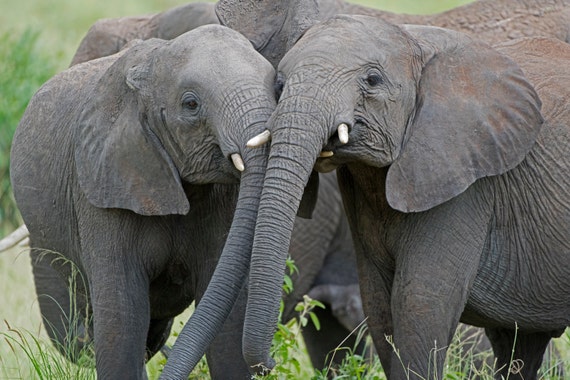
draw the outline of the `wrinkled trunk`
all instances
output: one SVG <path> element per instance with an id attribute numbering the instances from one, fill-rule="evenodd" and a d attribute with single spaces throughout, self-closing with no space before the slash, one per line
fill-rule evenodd
<path id="1" fill-rule="evenodd" d="M 268 147 L 256 149 L 242 150 L 245 163 L 245 169 L 242 173 L 238 199 L 233 220 L 223 251 L 208 287 L 191 317 L 179 334 L 160 379 L 178 379 L 187 378 L 217 334 L 222 330 L 223 325 L 231 311 L 245 282 L 249 268 L 250 256 L 260 196 L 267 163 Z M 270 104 L 265 107 L 253 107 L 255 122 L 250 124 L 244 131 L 244 140 L 259 133 L 260 124 L 264 126 L 274 106 Z M 242 117 L 239 121 L 247 121 L 247 117 Z"/>
<path id="2" fill-rule="evenodd" d="M 273 367 L 273 361 L 268 355 L 277 322 L 287 255 L 295 218 L 300 201 L 317 157 L 327 136 L 322 127 L 308 112 L 295 116 L 296 102 L 282 101 L 278 107 L 277 115 L 287 115 L 284 122 L 280 124 L 279 116 L 274 120 L 276 127 L 272 132 L 272 142 L 267 171 L 260 203 L 252 253 L 249 283 L 249 295 L 244 329 L 243 350 L 246 362 L 258 372 L 262 372 Z"/>

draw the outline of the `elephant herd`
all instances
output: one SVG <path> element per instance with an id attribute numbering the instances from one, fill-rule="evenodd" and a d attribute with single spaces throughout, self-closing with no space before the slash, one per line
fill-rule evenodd
<path id="1" fill-rule="evenodd" d="M 536 379 L 547 345 L 570 325 L 570 69 L 570 2 L 566 0 L 480 0 L 433 16 L 395 14 L 336 0 L 220 0 L 216 3 L 190 3 L 156 15 L 100 20 L 91 27 L 68 68 L 44 84 L 32 98 L 12 139 L 11 179 L 15 197 L 29 234 L 34 279 L 44 325 L 51 338 L 74 360 L 82 346 L 93 343 L 98 379 L 146 378 L 145 362 L 164 346 L 174 318 L 196 300 L 196 309 L 176 340 L 160 378 L 185 379 L 205 352 L 212 378 L 245 378 L 270 371 L 274 364 L 269 352 L 284 296 L 283 319 L 293 318 L 295 305 L 306 293 L 328 304 L 319 314 L 324 329 L 306 328 L 303 333 L 314 366 L 324 367 L 328 354 L 365 318 L 387 379 L 441 378 L 447 348 L 460 322 L 483 328 L 494 352 L 497 378 Z M 298 266 L 293 293 L 283 296 L 283 276 L 289 254 Z M 74 297 L 69 298 L 68 277 L 80 273 Z M 517 373 L 509 373 L 512 359 L 525 363 Z"/>

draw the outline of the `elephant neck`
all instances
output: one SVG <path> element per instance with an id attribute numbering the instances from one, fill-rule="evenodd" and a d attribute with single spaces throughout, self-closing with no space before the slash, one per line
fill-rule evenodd
<path id="1" fill-rule="evenodd" d="M 349 177 L 352 179 L 353 183 L 351 187 L 358 192 L 358 197 L 366 202 L 367 206 L 379 215 L 386 213 L 387 210 L 391 209 L 388 203 L 386 195 L 386 180 L 389 167 L 385 167 L 381 168 L 369 166 L 361 163 L 352 163 L 347 165 L 345 170 L 349 173 Z M 343 176 L 345 179 L 347 176 Z"/>

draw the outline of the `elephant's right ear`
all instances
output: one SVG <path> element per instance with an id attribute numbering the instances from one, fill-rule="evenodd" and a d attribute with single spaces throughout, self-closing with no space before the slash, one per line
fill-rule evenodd
<path id="1" fill-rule="evenodd" d="M 142 215 L 186 214 L 189 210 L 189 204 L 181 183 L 177 170 L 169 156 L 156 136 L 150 129 L 140 99 L 145 96 L 141 92 L 147 91 L 149 78 L 151 74 L 149 52 L 155 49 L 158 42 L 151 40 L 139 44 L 126 51 L 102 76 L 94 91 L 92 101 L 87 102 L 78 121 L 78 126 L 75 151 L 75 159 L 80 187 L 90 202 L 96 207 L 128 209 Z M 136 65 L 144 61 L 142 65 Z"/>
<path id="2" fill-rule="evenodd" d="M 485 44 L 477 42 L 462 34 L 445 29 L 415 26 L 408 26 L 406 31 L 416 38 L 424 54 L 422 71 L 416 101 L 416 113 L 408 128 L 408 140 L 405 144 L 400 155 L 389 169 L 386 187 L 388 201 L 393 208 L 406 212 L 427 210 L 460 194 L 479 178 L 501 174 L 513 168 L 521 162 L 535 142 L 543 122 L 540 111 L 541 103 L 534 89 L 514 62 Z"/>

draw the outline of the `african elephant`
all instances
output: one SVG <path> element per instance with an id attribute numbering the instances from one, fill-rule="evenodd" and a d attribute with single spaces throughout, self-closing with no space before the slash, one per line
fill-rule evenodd
<path id="1" fill-rule="evenodd" d="M 375 17 L 337 16 L 309 29 L 282 59 L 278 68 L 279 103 L 269 122 L 271 148 L 258 212 L 249 275 L 249 292 L 243 344 L 246 361 L 263 369 L 272 366 L 268 353 L 278 308 L 279 287 L 295 212 L 310 202 L 300 197 L 315 194 L 313 167 L 320 171 L 336 170 L 356 250 L 361 294 L 368 325 L 388 379 L 441 377 L 447 345 L 460 321 L 485 328 L 497 361 L 497 376 L 507 378 L 511 357 L 524 363 L 522 370 L 508 378 L 535 379 L 549 339 L 559 336 L 570 323 L 569 283 L 570 269 L 570 149 L 569 72 L 570 46 L 557 40 L 534 39 L 510 44 L 498 51 L 463 34 L 445 29 L 421 26 L 396 26 Z M 384 337 L 391 336 L 398 355 Z"/>
<path id="2" fill-rule="evenodd" d="M 146 40 L 151 38 L 172 39 L 199 26 L 219 23 L 214 11 L 214 3 L 205 3 L 195 2 L 175 7 L 157 14 L 116 18 L 100 19 L 92 25 L 82 40 L 71 62 L 71 66 L 94 59 L 114 54 L 121 50 L 129 41 L 136 39 Z"/>
<path id="3" fill-rule="evenodd" d="M 154 38 L 171 39 L 200 25 L 218 23 L 218 16 L 223 24 L 241 32 L 250 39 L 256 48 L 276 66 L 285 52 L 310 25 L 338 14 L 370 15 L 397 24 L 420 24 L 444 27 L 473 35 L 490 43 L 494 43 L 524 36 L 540 36 L 557 38 L 570 43 L 570 7 L 567 1 L 545 0 L 516 1 L 512 0 L 480 0 L 433 15 L 418 15 L 394 13 L 339 0 L 267 0 L 261 1 L 221 0 L 216 3 L 190 3 L 153 15 L 98 20 L 88 31 L 72 60 L 71 65 L 116 53 L 131 40 Z"/>
<path id="4" fill-rule="evenodd" d="M 40 258 L 68 276 L 73 262 L 84 280 L 77 282 L 80 311 L 88 299 L 92 310 L 94 348 L 98 378 L 142 378 L 145 359 L 159 349 L 166 339 L 172 318 L 202 296 L 227 236 L 242 244 L 246 235 L 240 231 L 254 228 L 256 206 L 255 192 L 237 194 L 240 186 L 259 176 L 255 183 L 261 183 L 267 152 L 251 152 L 244 149 L 248 138 L 262 130 L 275 105 L 273 90 L 274 70 L 239 33 L 218 25 L 200 27 L 171 41 L 152 39 L 134 44 L 116 55 L 74 66 L 51 79 L 32 98 L 14 136 L 11 157 L 11 178 L 16 200 L 29 231 L 34 260 Z M 51 320 L 55 338 L 64 339 L 66 322 L 55 316 Z M 40 306 L 47 315 L 58 307 L 42 296 Z M 38 289 L 39 293 L 48 292 L 60 300 L 67 298 L 56 289 Z M 223 277 L 242 276 L 231 266 L 218 275 Z M 224 248 L 235 258 L 230 242 Z M 242 289 L 225 291 L 233 296 Z"/>
<path id="5" fill-rule="evenodd" d="M 539 36 L 555 38 L 570 43 L 570 2 L 566 0 L 480 0 L 433 15 L 398 14 L 339 0 L 219 0 L 216 4 L 216 13 L 221 24 L 241 32 L 253 43 L 254 47 L 276 67 L 285 53 L 311 25 L 338 14 L 364 15 L 381 18 L 394 24 L 418 24 L 444 27 L 466 33 L 492 44 L 524 36 Z"/>
<path id="6" fill-rule="evenodd" d="M 216 6 L 216 13 L 221 23 L 241 32 L 250 40 L 256 49 L 260 52 L 276 67 L 286 51 L 292 47 L 308 28 L 317 22 L 338 12 L 359 13 L 367 13 L 400 22 L 421 22 L 430 23 L 430 19 L 422 20 L 415 16 L 390 14 L 375 10 L 338 1 L 320 0 L 316 2 L 308 0 L 284 1 L 286 0 L 254 1 L 219 0 Z M 519 35 L 535 34 L 546 35 L 566 41 L 568 37 L 568 9 L 566 3 L 552 3 L 548 1 L 540 0 L 534 2 L 524 2 L 502 1 L 496 2 L 480 1 L 441 14 L 447 14 L 451 21 L 444 17 L 432 16 L 449 26 L 467 30 L 494 41 L 496 36 L 501 36 L 499 40 L 513 38 Z M 213 316 L 205 307 L 197 310 L 209 316 L 203 318 L 217 322 L 208 324 L 212 329 L 207 329 L 198 323 L 186 325 L 178 339 L 174 352 L 177 359 L 169 363 L 179 363 L 166 367 L 163 378 L 173 378 L 186 375 L 199 359 L 206 345 L 197 342 L 208 341 L 204 337 L 216 335 L 215 326 L 219 326 L 233 301 L 228 297 L 224 303 L 217 299 L 218 310 L 226 310 Z M 248 252 L 250 245 L 244 244 L 242 250 Z M 275 280 L 274 287 L 279 286 L 279 281 Z M 224 286 L 222 279 L 217 286 Z M 304 207 L 300 207 L 300 212 L 304 213 Z M 266 136 L 258 141 L 267 140 Z"/>

